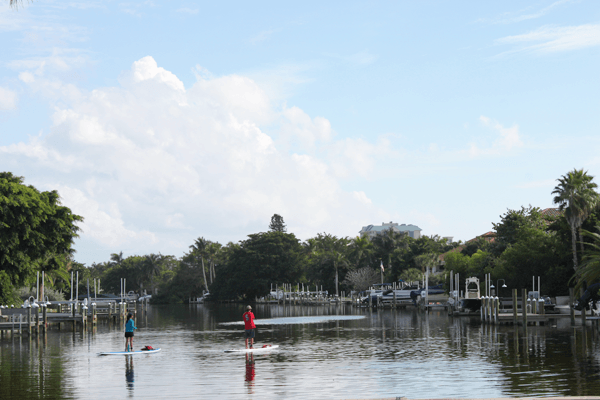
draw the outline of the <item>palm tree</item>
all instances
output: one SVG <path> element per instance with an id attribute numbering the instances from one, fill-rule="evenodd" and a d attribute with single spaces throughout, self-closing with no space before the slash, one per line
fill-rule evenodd
<path id="1" fill-rule="evenodd" d="M 209 242 L 201 236 L 200 238 L 196 239 L 193 245 L 189 246 L 192 251 L 191 253 L 194 254 L 195 258 L 201 262 L 201 266 L 203 275 L 205 289 L 208 291 L 208 285 L 206 277 L 206 273 L 204 265 L 204 257 L 206 254 L 206 249 Z"/>
<path id="2" fill-rule="evenodd" d="M 591 242 L 585 242 L 588 248 L 583 255 L 582 258 L 581 268 L 577 272 L 578 282 L 575 288 L 576 294 L 585 282 L 592 283 L 600 281 L 600 225 L 596 225 L 596 229 L 598 233 L 583 230 L 583 235 L 591 239 Z"/>
<path id="3" fill-rule="evenodd" d="M 157 254 L 149 254 L 145 258 L 144 268 L 146 275 L 150 277 L 150 283 L 152 287 L 152 290 L 151 294 L 155 294 L 154 293 L 155 286 L 154 281 L 155 276 L 162 270 L 163 257 L 161 254 L 155 255 Z"/>
<path id="4" fill-rule="evenodd" d="M 435 253 L 431 252 L 427 253 L 415 257 L 415 264 L 421 267 L 422 273 L 425 273 L 428 269 L 433 267 L 439 264 L 439 255 Z"/>
<path id="5" fill-rule="evenodd" d="M 315 242 L 314 242 L 318 252 L 323 256 L 323 263 L 332 263 L 335 271 L 335 276 L 336 296 L 339 296 L 339 267 L 348 266 L 349 264 L 347 257 L 348 246 L 351 241 L 347 238 L 338 238 L 330 234 L 318 234 Z"/>
<path id="6" fill-rule="evenodd" d="M 209 261 L 209 273 L 210 283 L 212 284 L 214 279 L 216 275 L 215 270 L 215 265 L 220 256 L 221 252 L 222 245 L 217 242 L 211 242 L 209 241 L 206 247 L 206 254 Z"/>
<path id="7" fill-rule="evenodd" d="M 117 254 L 118 253 L 113 253 L 110 255 L 110 259 L 113 264 L 119 266 L 121 265 L 124 259 L 123 256 L 123 252 L 121 251 Z"/>
<path id="8" fill-rule="evenodd" d="M 390 228 L 375 236 L 372 240 L 373 245 L 377 254 L 387 268 L 391 271 L 392 258 L 394 251 L 403 246 L 407 246 L 408 245 L 405 239 L 407 236 L 405 232 L 397 232 Z"/>
<path id="9" fill-rule="evenodd" d="M 572 237 L 572 249 L 573 253 L 574 271 L 578 270 L 577 250 L 576 245 L 577 237 L 577 233 L 583 223 L 591 211 L 598 203 L 598 193 L 593 189 L 597 188 L 597 184 L 592 182 L 593 176 L 587 175 L 587 171 L 574 169 L 567 174 L 558 179 L 559 184 L 553 189 L 552 194 L 556 195 L 552 202 L 559 205 L 559 210 L 564 211 L 564 215 L 571 229 Z"/>
<path id="10" fill-rule="evenodd" d="M 373 245 L 370 240 L 366 237 L 359 237 L 354 238 L 350 244 L 350 257 L 354 260 L 355 268 L 360 268 L 361 265 L 370 265 L 372 260 L 373 249 Z"/>

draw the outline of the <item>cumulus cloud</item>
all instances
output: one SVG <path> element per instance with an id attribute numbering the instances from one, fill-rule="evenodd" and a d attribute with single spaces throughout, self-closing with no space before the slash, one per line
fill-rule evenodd
<path id="1" fill-rule="evenodd" d="M 14 91 L 1 87 L 0 88 L 0 110 L 10 110 L 15 108 L 17 101 L 17 95 Z"/>
<path id="2" fill-rule="evenodd" d="M 489 127 L 496 131 L 499 135 L 499 136 L 493 143 L 491 147 L 480 147 L 474 143 L 470 144 L 469 153 L 472 157 L 474 157 L 485 155 L 499 155 L 508 153 L 523 146 L 519 131 L 519 127 L 516 124 L 509 128 L 505 127 L 497 121 L 491 119 L 485 116 L 480 116 L 479 119 L 485 127 Z"/>
<path id="3" fill-rule="evenodd" d="M 201 236 L 220 241 L 243 239 L 247 234 L 266 230 L 273 212 L 283 215 L 290 230 L 302 238 L 310 237 L 321 231 L 352 232 L 371 220 L 379 220 L 383 217 L 365 193 L 344 191 L 338 181 L 338 170 L 356 171 L 371 169 L 381 144 L 370 145 L 363 141 L 334 141 L 330 121 L 321 117 L 311 117 L 297 107 L 275 107 L 263 89 L 252 78 L 236 75 L 213 77 L 203 73 L 189 89 L 172 73 L 159 66 L 152 57 L 145 57 L 133 63 L 132 68 L 120 76 L 120 86 L 101 88 L 90 91 L 78 90 L 77 101 L 59 102 L 52 116 L 52 127 L 46 135 L 31 138 L 28 142 L 0 147 L 0 157 L 5 165 L 20 165 L 23 176 L 32 176 L 49 187 L 58 189 L 65 204 L 84 217 L 82 241 L 114 251 L 178 253 L 185 250 L 195 237 Z M 324 156 L 282 148 L 262 129 L 265 125 L 278 127 L 278 134 L 309 147 L 323 144 Z M 22 81 L 36 88 L 45 79 L 22 73 Z M 55 97 L 71 96 L 56 85 Z"/>

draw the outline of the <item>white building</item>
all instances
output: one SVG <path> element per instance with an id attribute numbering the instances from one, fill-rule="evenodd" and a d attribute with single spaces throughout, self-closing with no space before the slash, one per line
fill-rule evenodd
<path id="1" fill-rule="evenodd" d="M 371 238 L 385 231 L 390 229 L 396 232 L 405 232 L 411 237 L 418 240 L 421 236 L 421 229 L 417 226 L 410 224 L 402 224 L 394 223 L 390 221 L 389 223 L 382 223 L 382 225 L 372 225 L 364 226 L 359 232 L 360 236 L 365 236 Z"/>

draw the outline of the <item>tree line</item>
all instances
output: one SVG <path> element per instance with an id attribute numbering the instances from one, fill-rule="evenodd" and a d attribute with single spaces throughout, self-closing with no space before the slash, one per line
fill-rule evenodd
<path id="1" fill-rule="evenodd" d="M 507 210 L 493 226 L 493 234 L 463 243 L 452 243 L 437 236 L 424 236 L 415 240 L 405 233 L 386 230 L 373 237 L 338 237 L 324 232 L 304 241 L 289 233 L 282 216 L 274 214 L 265 232 L 250 234 L 245 240 L 223 244 L 201 237 L 197 238 L 181 257 L 158 254 L 123 256 L 122 252 L 112 254 L 109 260 L 87 266 L 76 261 L 72 244 L 79 231 L 77 225 L 82 219 L 60 204 L 57 192 L 40 192 L 9 173 L 0 173 L 0 304 L 15 301 L 15 289 L 34 284 L 36 271 L 45 271 L 51 279 L 47 282 L 57 291 L 69 291 L 69 272 L 78 272 L 81 285 L 86 288 L 87 279 L 100 281 L 103 292 L 119 293 L 121 277 L 127 279 L 127 289 L 142 293 L 153 294 L 153 301 L 159 303 L 180 303 L 209 291 L 214 300 L 245 300 L 268 295 L 272 284 L 293 283 L 322 288 L 332 294 L 352 290 L 363 290 L 384 278 L 385 282 L 421 280 L 426 270 L 436 267 L 444 271 L 430 276 L 430 283 L 447 283 L 449 270 L 460 273 L 462 278 L 475 275 L 481 279 L 489 272 L 493 281 L 502 280 L 511 288 L 531 288 L 532 276 L 541 276 L 544 294 L 558 295 L 567 293 L 569 285 L 584 285 L 600 279 L 599 197 L 592 177 L 582 170 L 574 170 L 560 178 L 552 194 L 559 211 L 556 215 L 545 213 L 539 208 L 530 206 L 515 210 Z"/>

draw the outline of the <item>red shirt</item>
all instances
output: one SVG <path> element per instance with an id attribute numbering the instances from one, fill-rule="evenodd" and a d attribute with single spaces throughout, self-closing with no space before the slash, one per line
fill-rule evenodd
<path id="1" fill-rule="evenodd" d="M 254 323 L 255 316 L 254 315 L 252 312 L 253 311 L 247 311 L 247 312 L 243 314 L 243 319 L 245 324 L 245 328 L 246 330 L 251 329 L 255 329 L 256 327 Z"/>

